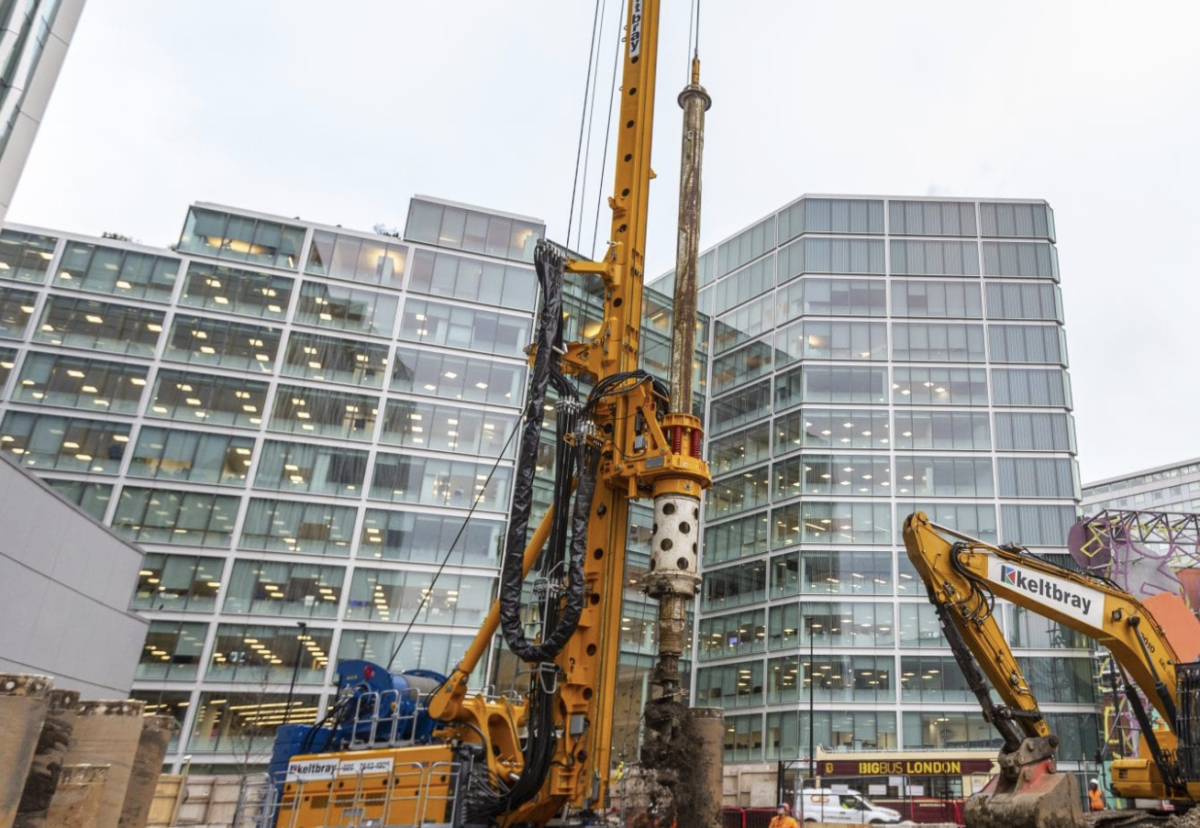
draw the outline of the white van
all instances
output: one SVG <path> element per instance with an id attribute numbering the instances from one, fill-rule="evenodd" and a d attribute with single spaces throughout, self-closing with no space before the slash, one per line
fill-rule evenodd
<path id="1" fill-rule="evenodd" d="M 794 813 L 795 819 L 810 822 L 862 824 L 895 824 L 901 821 L 900 813 L 892 809 L 877 806 L 865 797 L 854 791 L 847 791 L 836 793 L 827 788 L 803 790 L 795 803 Z"/>

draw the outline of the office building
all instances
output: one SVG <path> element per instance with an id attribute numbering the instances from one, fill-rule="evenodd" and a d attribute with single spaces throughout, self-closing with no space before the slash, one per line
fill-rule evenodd
<path id="1" fill-rule="evenodd" d="M 86 0 L 26 0 L 22 2 L 0 3 L 0 72 L 0 225 L 4 219 L 25 164 Z"/>
<path id="2" fill-rule="evenodd" d="M 694 702 L 725 707 L 727 775 L 760 769 L 773 778 L 781 761 L 793 776 L 808 754 L 894 757 L 935 750 L 952 753 L 999 744 L 958 671 L 901 542 L 900 527 L 908 513 L 924 509 L 936 522 L 990 542 L 1018 542 L 1041 554 L 1061 555 L 1080 499 L 1052 209 L 1045 202 L 805 196 L 709 249 L 700 258 L 700 308 L 713 316 L 706 425 L 714 484 L 706 499 L 702 575 L 695 643 Z M 1094 755 L 1098 734 L 1089 640 L 1019 608 L 1000 606 L 1001 621 L 1057 734 L 1065 767 Z M 973 782 L 965 775 L 935 775 L 908 781 L 930 795 L 956 795 Z M 899 793 L 895 778 L 870 780 Z M 653 286 L 669 293 L 670 273 Z"/>
<path id="3" fill-rule="evenodd" d="M 1127 511 L 1150 511 L 1176 513 L 1200 513 L 1200 458 L 1198 458 L 1100 480 L 1082 487 L 1082 513 L 1092 515 L 1104 510 Z"/>

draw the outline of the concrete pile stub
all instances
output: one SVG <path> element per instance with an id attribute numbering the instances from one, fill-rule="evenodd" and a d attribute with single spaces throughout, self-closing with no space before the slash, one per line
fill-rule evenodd
<path id="1" fill-rule="evenodd" d="M 73 765 L 90 764 L 110 766 L 103 788 L 103 798 L 95 822 L 95 828 L 118 828 L 127 789 L 142 732 L 144 702 L 128 700 L 84 701 L 77 706 L 77 716 L 71 744 L 64 763 Z"/>
<path id="2" fill-rule="evenodd" d="M 17 674 L 0 674 L 0 756 L 3 760 L 0 764 L 0 828 L 11 828 L 18 811 L 30 765 L 36 750 L 53 683 L 50 677 L 39 675 Z"/>
<path id="3" fill-rule="evenodd" d="M 72 690 L 52 690 L 49 696 L 48 706 L 34 756 L 26 779 L 23 793 L 14 823 L 14 828 L 43 828 L 61 773 L 64 759 L 69 747 L 79 700 L 79 692 Z"/>
<path id="4" fill-rule="evenodd" d="M 45 828 L 96 828 L 98 816 L 103 805 L 106 785 L 110 769 L 108 765 L 79 764 L 63 766 L 55 794 L 45 821 Z"/>
<path id="5" fill-rule="evenodd" d="M 147 822 L 170 739 L 178 726 L 173 716 L 151 716 L 143 719 L 141 732 L 119 820 L 119 828 L 144 828 Z"/>

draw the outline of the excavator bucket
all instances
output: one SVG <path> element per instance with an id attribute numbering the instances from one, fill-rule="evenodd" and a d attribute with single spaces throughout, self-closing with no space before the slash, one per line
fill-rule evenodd
<path id="1" fill-rule="evenodd" d="M 1021 767 L 1015 784 L 999 776 L 994 777 L 983 790 L 968 799 L 964 811 L 966 828 L 1082 828 L 1084 822 L 1078 783 L 1072 774 L 1054 772 L 1052 759 Z"/>

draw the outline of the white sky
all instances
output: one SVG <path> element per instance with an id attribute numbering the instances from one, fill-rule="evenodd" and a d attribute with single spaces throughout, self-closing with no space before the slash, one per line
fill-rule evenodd
<path id="1" fill-rule="evenodd" d="M 707 128 L 702 246 L 708 247 L 805 192 L 1045 198 L 1055 207 L 1083 480 L 1088 481 L 1200 455 L 1200 339 L 1196 331 L 1200 163 L 1200 5 L 1193 0 L 947 2 L 707 0 L 700 19 L 704 83 L 714 97 Z M 404 225 L 409 195 L 428 194 L 543 218 L 555 239 L 565 240 L 593 5 L 582 0 L 372 0 L 91 0 L 86 9 L 8 220 L 85 233 L 117 231 L 157 246 L 176 241 L 189 202 L 206 200 L 363 229 Z M 688 3 L 666 0 L 663 19 L 648 271 L 653 276 L 673 266 L 679 135 L 677 95 L 687 67 Z M 609 83 L 602 77 L 591 156 L 583 249 L 589 249 Z M 618 0 L 607 4 L 602 66 L 610 72 Z"/>

